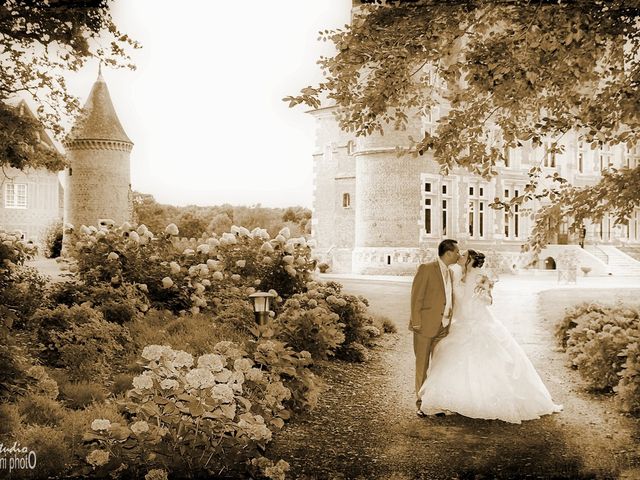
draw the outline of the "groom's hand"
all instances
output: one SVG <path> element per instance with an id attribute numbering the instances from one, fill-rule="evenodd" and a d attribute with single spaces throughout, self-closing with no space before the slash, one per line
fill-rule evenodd
<path id="1" fill-rule="evenodd" d="M 421 326 L 415 326 L 410 324 L 409 327 L 409 331 L 411 331 L 415 333 L 420 333 L 421 328 L 419 327 Z"/>

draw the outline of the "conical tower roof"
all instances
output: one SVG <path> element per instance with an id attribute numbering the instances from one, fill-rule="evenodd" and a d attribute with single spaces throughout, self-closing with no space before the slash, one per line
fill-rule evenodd
<path id="1" fill-rule="evenodd" d="M 83 108 L 80 116 L 67 138 L 65 143 L 70 143 L 79 140 L 91 140 L 114 141 L 132 143 L 123 128 L 117 115 L 111 99 L 107 85 L 102 75 L 101 70 L 99 70 L 98 77 L 92 88 L 88 98 Z"/>

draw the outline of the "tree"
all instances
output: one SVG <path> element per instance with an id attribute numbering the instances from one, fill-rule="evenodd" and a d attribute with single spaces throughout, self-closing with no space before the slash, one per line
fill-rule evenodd
<path id="1" fill-rule="evenodd" d="M 25 1 L 9 0 L 0 3 L 0 134 L 0 167 L 8 166 L 22 169 L 26 167 L 42 167 L 55 171 L 63 168 L 64 158 L 40 142 L 38 132 L 43 126 L 60 139 L 66 124 L 71 124 L 71 118 L 79 112 L 79 101 L 67 91 L 64 75 L 70 71 L 77 71 L 91 58 L 98 58 L 105 64 L 120 67 L 134 68 L 127 53 L 128 48 L 138 48 L 138 44 L 126 35 L 119 32 L 112 20 L 109 10 L 110 0 L 73 0 Z M 6 101 L 19 94 L 31 95 L 38 105 L 38 114 L 40 121 L 23 117 Z"/>
<path id="2" fill-rule="evenodd" d="M 302 88 L 300 95 L 284 98 L 292 106 L 302 103 L 318 109 L 323 97 L 337 106 L 336 117 L 341 128 L 358 136 L 384 133 L 384 128 L 404 129 L 412 115 L 439 104 L 445 107 L 435 132 L 426 132 L 422 138 L 409 138 L 409 147 L 398 148 L 399 154 L 422 155 L 429 150 L 445 175 L 458 166 L 489 179 L 496 174 L 495 165 L 505 158 L 505 149 L 524 145 L 541 146 L 545 138 L 552 138 L 552 149 L 561 149 L 560 141 L 568 131 L 577 131 L 583 140 L 594 146 L 624 144 L 631 148 L 640 140 L 640 0 L 542 0 L 525 2 L 512 0 L 457 1 L 415 0 L 362 5 L 360 13 L 355 15 L 351 26 L 321 33 L 321 39 L 335 43 L 337 54 L 319 59 L 326 79 L 317 86 Z M 533 167 L 524 194 L 505 202 L 497 198 L 492 207 L 510 209 L 515 205 L 546 197 L 550 206 L 539 213 L 528 247 L 538 252 L 547 239 L 548 217 L 554 209 L 566 211 L 578 201 L 599 207 L 575 216 L 571 227 L 574 231 L 585 218 L 596 218 L 604 211 L 612 212 L 620 223 L 640 199 L 639 168 L 614 171 L 594 187 L 574 188 L 557 175 L 551 188 L 542 188 L 539 168 Z M 627 185 L 625 196 L 611 188 Z"/>

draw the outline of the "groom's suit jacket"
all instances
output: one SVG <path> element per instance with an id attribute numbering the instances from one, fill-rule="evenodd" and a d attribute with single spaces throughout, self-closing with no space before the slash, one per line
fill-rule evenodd
<path id="1" fill-rule="evenodd" d="M 411 295 L 411 307 L 410 326 L 420 328 L 419 334 L 429 337 L 434 337 L 438 334 L 442 321 L 446 304 L 445 288 L 444 283 L 438 260 L 420 265 L 413 281 Z"/>

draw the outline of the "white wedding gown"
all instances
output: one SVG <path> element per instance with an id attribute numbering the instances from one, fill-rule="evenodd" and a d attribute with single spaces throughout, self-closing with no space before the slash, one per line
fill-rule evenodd
<path id="1" fill-rule="evenodd" d="M 460 270 L 454 270 L 454 311 L 449 333 L 435 347 L 426 380 L 420 391 L 421 410 L 429 415 L 445 411 L 455 412 L 468 417 L 482 419 L 497 419 L 513 423 L 539 418 L 543 415 L 561 411 L 563 406 L 554 404 L 548 391 L 525 353 L 502 323 L 493 317 L 486 301 L 474 294 L 477 278 L 482 273 L 477 269 L 470 269 L 464 282 L 460 281 Z"/>

